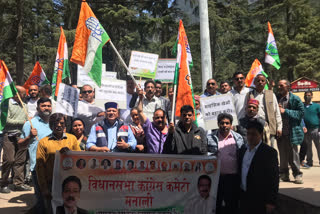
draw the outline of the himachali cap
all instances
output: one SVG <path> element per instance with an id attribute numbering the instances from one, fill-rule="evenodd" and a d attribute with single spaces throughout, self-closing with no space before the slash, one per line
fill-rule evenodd
<path id="1" fill-rule="evenodd" d="M 248 104 L 252 104 L 258 106 L 259 106 L 259 101 L 255 99 L 251 98 L 252 99 L 249 99 L 247 104 L 250 105 Z"/>
<path id="2" fill-rule="evenodd" d="M 108 110 L 109 108 L 113 108 L 117 109 L 118 108 L 118 104 L 115 102 L 109 102 L 105 103 L 105 110 Z"/>
<path id="3" fill-rule="evenodd" d="M 194 95 L 194 98 L 195 100 L 200 102 L 200 96 L 198 95 Z"/>

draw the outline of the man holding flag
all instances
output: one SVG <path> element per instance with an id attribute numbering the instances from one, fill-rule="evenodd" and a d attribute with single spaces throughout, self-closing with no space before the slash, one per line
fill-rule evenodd
<path id="1" fill-rule="evenodd" d="M 9 182 L 8 181 L 9 175 L 12 169 L 13 169 L 14 174 L 13 182 L 15 191 L 28 191 L 32 189 L 24 184 L 24 166 L 26 158 L 27 148 L 26 146 L 19 146 L 17 142 L 21 133 L 22 127 L 25 121 L 28 119 L 26 114 L 23 110 L 23 105 L 17 95 L 17 90 L 22 100 L 25 97 L 26 93 L 25 89 L 21 86 L 15 87 L 11 77 L 7 68 L 4 62 L 0 60 L 0 89 L 1 115 L 0 130 L 3 130 L 3 159 L 2 172 L 1 193 L 9 193 L 11 192 L 8 186 Z"/>

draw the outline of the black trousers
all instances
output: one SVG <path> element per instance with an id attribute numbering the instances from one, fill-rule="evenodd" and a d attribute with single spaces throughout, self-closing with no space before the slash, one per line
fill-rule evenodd
<path id="1" fill-rule="evenodd" d="M 240 176 L 237 174 L 229 174 L 225 175 L 220 175 L 219 181 L 217 198 L 216 207 L 216 214 L 236 214 L 238 213 L 239 201 L 239 196 Z M 225 206 L 223 207 L 222 205 L 224 201 Z"/>

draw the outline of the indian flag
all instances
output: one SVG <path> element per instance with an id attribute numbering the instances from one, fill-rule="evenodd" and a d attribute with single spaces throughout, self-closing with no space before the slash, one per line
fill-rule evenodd
<path id="1" fill-rule="evenodd" d="M 268 22 L 268 38 L 267 45 L 265 53 L 265 62 L 272 65 L 277 69 L 279 70 L 281 65 L 280 64 L 280 60 L 277 47 L 273 33 L 270 22 Z"/>
<path id="2" fill-rule="evenodd" d="M 61 32 L 58 47 L 55 63 L 54 71 L 52 79 L 52 94 L 56 100 L 59 90 L 59 86 L 62 81 L 63 80 L 68 77 L 70 78 L 69 64 L 68 59 L 68 49 L 65 35 L 62 27 L 60 27 Z"/>
<path id="3" fill-rule="evenodd" d="M 174 82 L 174 87 L 177 88 L 176 99 L 176 108 L 175 115 L 180 117 L 180 110 L 182 106 L 187 105 L 191 105 L 195 110 L 195 104 L 192 83 L 191 78 L 190 67 L 192 67 L 192 59 L 191 52 L 186 33 L 183 24 L 182 20 L 180 20 L 178 36 L 177 49 L 177 58 L 175 71 Z"/>
<path id="4" fill-rule="evenodd" d="M 260 62 L 258 59 L 255 59 L 255 60 L 252 65 L 250 70 L 246 77 L 245 82 L 245 83 L 247 86 L 248 87 L 255 87 L 254 82 L 255 77 L 259 74 L 263 74 L 267 79 L 268 76 L 264 71 Z M 266 86 L 266 90 L 268 88 L 267 84 Z"/>
<path id="5" fill-rule="evenodd" d="M 23 86 L 26 90 L 28 94 L 28 90 L 31 85 L 38 85 L 38 87 L 43 86 L 41 85 L 49 84 L 49 82 L 46 77 L 46 75 L 41 66 L 39 62 L 37 61 L 35 65 L 33 70 L 28 79 Z"/>
<path id="6" fill-rule="evenodd" d="M 71 61 L 84 67 L 84 69 L 88 74 L 91 79 L 100 87 L 101 86 L 102 66 L 102 48 L 110 39 L 108 35 L 92 11 L 87 2 L 82 2 L 81 7 L 76 33 L 74 45 L 72 53 Z"/>
<path id="7" fill-rule="evenodd" d="M 15 87 L 7 67 L 4 61 L 0 60 L 0 99 L 1 113 L 0 130 L 3 130 L 5 126 L 7 119 L 8 110 L 9 100 L 11 98 L 17 93 L 17 89 Z"/>

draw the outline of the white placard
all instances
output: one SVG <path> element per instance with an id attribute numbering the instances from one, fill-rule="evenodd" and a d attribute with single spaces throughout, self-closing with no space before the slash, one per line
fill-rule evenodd
<path id="1" fill-rule="evenodd" d="M 218 126 L 218 122 L 217 118 L 220 113 L 227 113 L 233 116 L 233 126 L 234 126 L 238 125 L 238 121 L 233 101 L 233 99 L 232 95 L 228 94 L 223 94 L 225 95 L 216 95 L 200 99 L 201 109 L 205 125 L 206 130 L 216 129 L 220 128 Z"/>
<path id="2" fill-rule="evenodd" d="M 172 83 L 174 79 L 174 75 L 176 63 L 176 59 L 159 59 L 158 62 L 157 70 L 155 79 L 158 80 L 162 81 L 164 83 Z"/>
<path id="3" fill-rule="evenodd" d="M 136 76 L 154 79 L 156 74 L 158 59 L 159 55 L 155 54 L 142 52 L 137 51 L 133 51 L 132 50 L 129 64 L 129 68 L 131 72 L 134 76 Z"/>
<path id="4" fill-rule="evenodd" d="M 82 66 L 78 65 L 77 76 L 77 85 L 78 87 L 82 87 L 82 86 L 87 84 L 92 86 L 92 87 L 96 88 L 98 87 L 93 80 L 89 77 L 87 72 L 86 72 Z M 110 71 L 106 71 L 106 64 L 102 64 L 102 82 L 109 79 L 116 79 L 116 77 L 117 73 L 115 72 Z"/>
<path id="5" fill-rule="evenodd" d="M 77 115 L 78 103 L 79 98 L 79 94 L 78 89 L 75 88 L 62 83 L 60 83 L 59 88 L 56 105 L 56 112 L 58 113 L 62 113 L 69 116 L 74 117 L 78 116 Z"/>
<path id="6" fill-rule="evenodd" d="M 114 102 L 118 103 L 119 108 L 122 109 L 126 109 L 127 107 L 127 98 L 126 85 L 126 81 L 122 80 L 106 80 L 102 82 L 101 87 L 102 88 L 96 88 L 95 95 L 95 104 L 100 107 L 104 109 L 104 104 L 107 102 Z"/>

